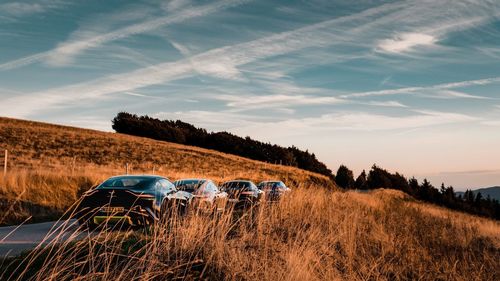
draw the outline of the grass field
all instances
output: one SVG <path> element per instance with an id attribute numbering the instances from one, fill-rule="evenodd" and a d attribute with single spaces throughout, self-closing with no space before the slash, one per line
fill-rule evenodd
<path id="1" fill-rule="evenodd" d="M 12 224 L 21 222 L 31 217 L 30 222 L 42 221 L 57 218 L 78 198 L 80 193 L 110 176 L 125 173 L 128 162 L 130 173 L 153 173 L 165 176 L 173 180 L 189 177 L 207 177 L 219 182 L 231 179 L 242 178 L 257 181 L 268 179 L 280 179 L 292 187 L 316 185 L 334 189 L 332 182 L 324 176 L 292 167 L 270 164 L 204 149 L 125 135 L 5 118 L 0 118 L 0 155 L 5 148 L 9 151 L 8 174 L 4 177 L 0 177 L 0 212 L 0 224 Z"/>
<path id="2" fill-rule="evenodd" d="M 255 211 L 234 216 L 227 212 L 218 219 L 194 215 L 176 223 L 154 227 L 149 233 L 106 231 L 93 238 L 33 252 L 22 257 L 3 262 L 4 278 L 43 280 L 160 280 L 170 279 L 191 280 L 440 280 L 500 280 L 500 226 L 494 221 L 453 212 L 413 201 L 400 192 L 389 190 L 380 190 L 364 194 L 353 192 L 332 192 L 321 188 L 297 189 L 279 204 L 265 205 Z"/>
<path id="3" fill-rule="evenodd" d="M 0 118 L 0 143 L 8 148 L 13 156 L 10 172 L 0 183 L 2 199 L 15 201 L 18 207 L 5 206 L 12 209 L 26 207 L 24 216 L 5 215 L 4 222 L 13 222 L 34 214 L 32 207 L 47 211 L 47 218 L 60 213 L 77 198 L 78 192 L 110 175 L 123 172 L 125 162 L 131 163 L 132 172 L 150 172 L 154 164 L 156 172 L 174 179 L 193 176 L 202 176 L 220 180 L 243 177 L 258 181 L 265 178 L 278 178 L 287 181 L 295 189 L 278 204 L 265 204 L 247 213 L 226 213 L 216 218 L 195 215 L 156 226 L 148 231 L 105 231 L 92 238 L 55 245 L 25 254 L 18 258 L 0 261 L 0 280 L 163 280 L 168 279 L 191 280 L 458 280 L 500 280 L 500 226 L 498 222 L 461 213 L 418 202 L 399 191 L 379 189 L 368 193 L 342 192 L 335 188 L 325 177 L 293 168 L 267 164 L 205 150 L 121 135 Z"/>

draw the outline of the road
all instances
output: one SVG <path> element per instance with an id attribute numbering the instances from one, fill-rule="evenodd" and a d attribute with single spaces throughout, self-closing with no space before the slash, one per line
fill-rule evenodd
<path id="1" fill-rule="evenodd" d="M 65 220 L 65 221 L 28 224 L 17 226 L 0 227 L 0 257 L 10 257 L 18 255 L 23 251 L 32 249 L 41 244 L 49 244 L 56 239 L 61 242 L 70 239 L 80 239 L 86 236 L 86 233 L 76 233 L 78 224 L 75 220 Z"/>

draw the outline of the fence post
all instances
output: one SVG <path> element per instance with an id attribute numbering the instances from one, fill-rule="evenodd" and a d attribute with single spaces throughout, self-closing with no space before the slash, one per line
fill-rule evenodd
<path id="1" fill-rule="evenodd" d="M 4 156 L 4 176 L 6 176 L 7 172 L 8 156 L 8 151 L 6 148 Z"/>
<path id="2" fill-rule="evenodd" d="M 126 163 L 126 173 L 128 176 L 129 172 L 129 165 L 130 164 Z"/>
<path id="3" fill-rule="evenodd" d="M 155 165 L 153 165 L 152 173 L 154 176 L 155 172 Z"/>
<path id="4" fill-rule="evenodd" d="M 6 148 L 4 158 L 5 158 L 3 164 L 3 175 L 6 176 L 7 174 L 7 155 L 9 152 Z"/>
<path id="5" fill-rule="evenodd" d="M 76 156 L 73 156 L 72 162 L 71 165 L 71 174 L 73 177 L 75 168 L 76 162 Z"/>

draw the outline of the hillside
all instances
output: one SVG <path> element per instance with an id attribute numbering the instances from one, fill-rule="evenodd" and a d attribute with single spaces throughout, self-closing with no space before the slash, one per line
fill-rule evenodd
<path id="1" fill-rule="evenodd" d="M 487 198 L 487 196 L 489 196 L 493 199 L 500 200 L 500 186 L 493 186 L 495 187 L 479 188 L 480 189 L 471 190 L 475 196 L 478 193 L 482 193 L 480 194 L 484 197 L 482 198 Z M 463 196 L 465 192 L 456 192 L 457 195 L 459 195 Z"/>
<path id="2" fill-rule="evenodd" d="M 264 204 L 248 213 L 227 212 L 216 217 L 194 214 L 177 223 L 155 225 L 149 232 L 104 232 L 83 240 L 47 245 L 45 249 L 35 250 L 17 258 L 0 260 L 0 280 L 279 280 L 500 280 L 500 222 L 458 212 L 417 201 L 407 194 L 397 190 L 377 189 L 364 193 L 337 190 L 327 177 L 290 167 L 269 164 L 203 149 L 117 134 L 4 118 L 0 118 L 0 145 L 10 151 L 8 175 L 0 179 L 0 222 L 4 224 L 17 223 L 31 217 L 30 221 L 53 219 L 61 215 L 80 193 L 108 176 L 124 172 L 126 162 L 133 173 L 158 173 L 174 179 L 197 176 L 210 177 L 218 181 L 234 178 L 247 178 L 257 181 L 268 178 L 278 178 L 287 182 L 295 190 L 277 204 Z"/>
<path id="3" fill-rule="evenodd" d="M 24 280 L 123 280 L 354 280 L 500 280 L 500 224 L 494 221 L 457 212 L 412 200 L 408 195 L 396 190 L 375 190 L 367 193 L 347 192 L 328 192 L 325 188 L 297 189 L 278 204 L 263 205 L 250 216 L 243 216 L 236 220 L 228 213 L 215 220 L 206 216 L 193 216 L 168 228 L 159 225 L 149 234 L 134 232 L 104 232 L 95 237 L 77 242 L 69 242 L 46 251 L 35 251 L 22 257 L 0 262 L 0 279 L 13 279 L 20 276 Z"/>
<path id="4" fill-rule="evenodd" d="M 291 167 L 270 164 L 204 149 L 120 134 L 6 118 L 0 118 L 0 155 L 3 159 L 3 150 L 8 149 L 8 172 L 6 177 L 0 177 L 0 210 L 5 216 L 0 218 L 0 224 L 17 223 L 33 215 L 32 221 L 51 219 L 59 215 L 78 198 L 78 194 L 112 175 L 124 174 L 127 162 L 131 173 L 154 173 L 166 176 L 173 180 L 186 177 L 207 177 L 219 182 L 230 179 L 245 178 L 257 181 L 268 179 L 281 179 L 293 188 L 314 185 L 320 185 L 329 188 L 334 188 L 330 180 L 325 176 Z"/>

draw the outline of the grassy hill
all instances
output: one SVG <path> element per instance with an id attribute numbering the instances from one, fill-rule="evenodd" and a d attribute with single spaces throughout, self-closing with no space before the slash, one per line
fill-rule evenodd
<path id="1" fill-rule="evenodd" d="M 131 173 L 161 174 L 173 180 L 188 177 L 207 177 L 219 182 L 230 179 L 243 178 L 258 181 L 269 179 L 279 179 L 285 181 L 291 188 L 317 185 L 334 188 L 330 180 L 325 176 L 295 168 L 265 163 L 205 149 L 119 134 L 8 118 L 0 118 L 0 156 L 3 156 L 3 150 L 7 148 L 9 157 L 7 176 L 0 178 L 0 214 L 0 224 L 18 223 L 32 216 L 31 221 L 39 221 L 56 218 L 74 202 L 83 191 L 112 175 L 124 174 L 127 162 Z"/>
<path id="2" fill-rule="evenodd" d="M 156 172 L 174 179 L 191 176 L 209 177 L 219 180 L 241 177 L 257 180 L 268 178 L 281 178 L 297 189 L 277 204 L 264 204 L 251 212 L 237 215 L 229 212 L 217 217 L 193 215 L 177 223 L 156 226 L 148 232 L 103 232 L 94 237 L 78 241 L 49 245 L 44 249 L 30 252 L 19 258 L 0 260 L 0 280 L 302 280 L 500 280 L 500 222 L 449 210 L 417 201 L 399 191 L 379 189 L 365 193 L 337 190 L 325 177 L 297 169 L 273 165 L 201 149 L 116 134 L 2 118 L 0 122 L 0 145 L 8 148 L 12 156 L 9 174 L 0 181 L 0 197 L 4 199 L 3 222 L 16 221 L 32 214 L 41 219 L 60 214 L 77 196 L 79 191 L 88 187 L 110 175 L 124 172 L 124 163 L 129 163 L 133 172 L 152 172 L 153 166 Z M 25 212 L 20 216 L 11 216 L 16 208 Z"/>
<path id="3" fill-rule="evenodd" d="M 205 216 L 191 216 L 180 223 L 167 226 L 159 225 L 147 234 L 136 232 L 102 232 L 98 236 L 80 241 L 47 246 L 46 250 L 32 252 L 19 258 L 0 261 L 0 280 L 17 278 L 34 280 L 281 280 L 500 280 L 500 226 L 497 222 L 456 212 L 415 201 L 399 191 L 391 190 L 376 190 L 369 193 L 343 192 L 330 192 L 323 188 L 310 189 L 297 189 L 278 204 L 264 205 L 248 215 L 235 217 L 228 213 L 216 219 Z"/>

